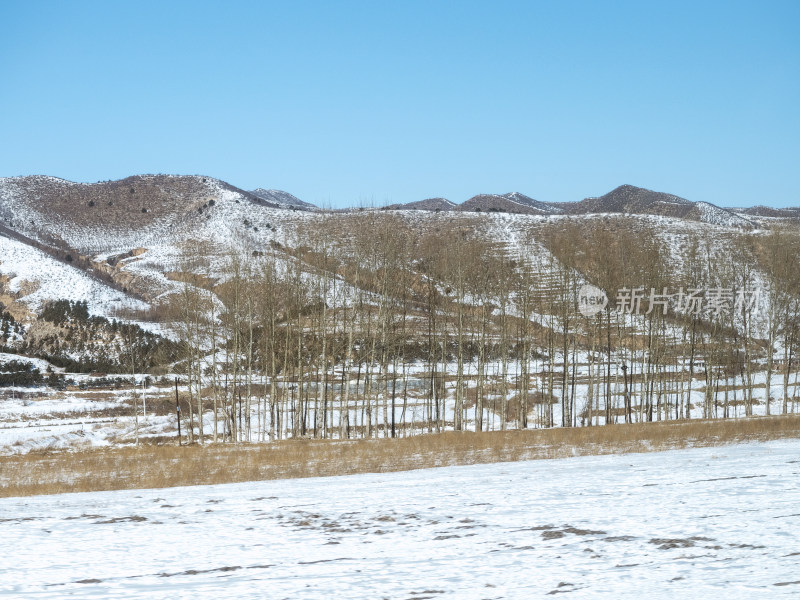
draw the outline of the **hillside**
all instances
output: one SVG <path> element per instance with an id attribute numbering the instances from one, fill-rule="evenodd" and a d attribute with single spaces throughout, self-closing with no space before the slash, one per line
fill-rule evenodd
<path id="1" fill-rule="evenodd" d="M 614 213 L 663 216 L 731 227 L 740 227 L 749 229 L 755 226 L 752 222 L 729 211 L 706 202 L 693 202 L 674 195 L 650 190 L 630 185 L 623 185 L 602 196 L 590 198 L 574 203 L 560 203 L 555 205 L 568 214 L 576 215 L 585 214 Z"/>
<path id="2" fill-rule="evenodd" d="M 459 205 L 440 198 L 429 199 L 405 204 L 394 204 L 385 208 L 393 210 L 410 210 L 503 213 L 533 215 L 583 215 L 614 214 L 659 216 L 737 228 L 752 229 L 758 225 L 744 215 L 788 218 L 797 217 L 800 213 L 792 209 L 771 209 L 760 207 L 736 211 L 719 207 L 707 202 L 693 202 L 671 194 L 654 191 L 630 185 L 623 185 L 602 196 L 589 198 L 576 202 L 546 202 L 537 200 L 518 192 L 502 194 L 477 194 Z"/>
<path id="3" fill-rule="evenodd" d="M 170 238 L 175 239 L 198 230 L 216 214 L 215 204 L 221 201 L 253 206 L 278 208 L 277 204 L 267 202 L 229 184 L 212 178 L 196 176 L 143 175 L 114 181 L 89 184 L 75 183 L 52 177 L 38 176 L 0 179 L 0 222 L 18 233 L 53 247 L 76 250 L 82 252 L 105 252 L 125 248 L 129 249 Z"/>
<path id="4" fill-rule="evenodd" d="M 60 292 L 60 299 L 88 300 L 94 311 L 111 314 L 109 301 L 99 298 L 115 297 L 116 306 L 127 306 L 144 312 L 179 289 L 175 277 L 186 244 L 201 244 L 208 270 L 219 273 L 230 249 L 235 248 L 258 252 L 298 235 L 298 227 L 332 218 L 330 214 L 286 192 L 261 188 L 249 192 L 214 178 L 201 176 L 143 175 L 84 185 L 44 175 L 0 179 L 0 239 L 6 248 L 0 267 L 10 283 L 6 284 L 7 304 L 37 310 L 45 300 Z M 691 228 L 690 223 L 704 224 L 729 230 L 752 229 L 759 218 L 792 220 L 793 210 L 758 207 L 736 213 L 705 202 L 692 202 L 674 195 L 623 185 L 604 195 L 573 203 L 547 203 L 517 192 L 502 194 L 480 194 L 459 205 L 440 197 L 388 207 L 422 230 L 438 227 L 435 214 L 449 215 L 448 224 L 458 215 L 507 214 L 517 220 L 484 222 L 501 243 L 517 244 L 526 228 L 536 227 L 538 217 L 559 216 L 576 219 L 613 214 L 667 219 L 676 236 Z M 44 266 L 33 276 L 32 264 Z"/>
<path id="5" fill-rule="evenodd" d="M 502 212 L 518 214 L 531 214 L 535 215 L 550 214 L 559 214 L 563 211 L 555 206 L 544 202 L 540 202 L 517 192 L 502 195 L 494 194 L 481 194 L 474 196 L 455 209 L 464 212 Z"/>
<path id="6" fill-rule="evenodd" d="M 0 320 L 9 381 L 44 381 L 56 373 L 67 381 L 87 382 L 91 372 L 125 372 L 179 377 L 214 438 L 245 440 L 299 436 L 353 438 L 438 431 L 567 426 L 674 419 L 764 415 L 796 408 L 798 331 L 800 231 L 792 218 L 735 214 L 711 204 L 629 186 L 573 204 L 551 204 L 517 193 L 477 195 L 460 206 L 439 197 L 388 209 L 319 210 L 284 192 L 260 189 L 258 195 L 208 177 L 145 175 L 114 182 L 79 184 L 48 177 L 0 179 Z M 578 311 L 587 286 L 610 301 L 595 314 Z M 624 289 L 642 291 L 634 312 L 616 306 Z M 729 290 L 729 305 L 714 313 L 712 291 Z M 690 313 L 685 291 L 699 289 L 701 309 Z M 250 411 L 251 424 L 229 422 L 233 411 Z M 169 424 L 168 404 L 161 407 L 159 436 Z M 19 366 L 48 360 L 44 371 Z M 767 319 L 769 302 L 779 310 L 779 319 Z M 78 315 L 63 319 L 53 311 Z"/>
<path id="7" fill-rule="evenodd" d="M 282 208 L 308 210 L 315 210 L 319 208 L 315 205 L 301 200 L 295 196 L 285 191 L 259 188 L 249 192 L 254 196 L 266 202 L 275 207 Z"/>
<path id="8" fill-rule="evenodd" d="M 778 209 L 765 206 L 757 206 L 743 209 L 727 209 L 733 212 L 740 212 L 747 215 L 759 217 L 765 217 L 789 219 L 800 219 L 800 207 L 790 207 Z"/>
<path id="9" fill-rule="evenodd" d="M 79 269 L 89 277 L 131 297 L 149 302 L 175 289 L 165 274 L 176 269 L 180 248 L 187 243 L 201 241 L 211 253 L 222 255 L 231 247 L 250 246 L 257 249 L 270 243 L 288 211 L 277 202 L 262 198 L 213 178 L 196 176 L 144 175 L 131 177 L 119 181 L 81 184 L 51 177 L 39 176 L 0 179 L 0 236 L 33 248 L 65 266 Z M 5 269 L 15 271 L 15 265 L 5 265 Z"/>
<path id="10" fill-rule="evenodd" d="M 457 206 L 456 204 L 444 198 L 440 198 L 430 198 L 419 201 L 402 204 L 394 204 L 384 207 L 385 210 L 417 210 L 437 212 L 454 210 Z"/>

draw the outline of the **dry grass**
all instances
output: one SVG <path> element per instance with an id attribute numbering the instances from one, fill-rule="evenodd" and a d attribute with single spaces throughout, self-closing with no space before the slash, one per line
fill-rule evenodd
<path id="1" fill-rule="evenodd" d="M 185 446 L 179 447 L 164 440 L 162 445 L 20 455 L 0 458 L 0 497 L 121 489 L 150 488 L 394 471 L 445 466 L 618 453 L 640 452 L 800 437 L 800 415 L 735 420 L 683 421 L 570 429 L 531 430 L 481 433 L 451 433 L 422 435 L 405 438 L 349 441 L 294 440 L 268 444 Z"/>

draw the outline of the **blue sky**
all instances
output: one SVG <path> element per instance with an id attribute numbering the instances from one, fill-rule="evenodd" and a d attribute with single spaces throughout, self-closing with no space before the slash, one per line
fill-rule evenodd
<path id="1" fill-rule="evenodd" d="M 442 196 L 459 203 L 478 193 L 519 191 L 545 201 L 568 201 L 601 195 L 623 182 L 728 206 L 800 204 L 800 2 L 576 2 L 391 2 L 109 2 L 4 0 L 0 5 L 0 177 L 43 173 L 85 183 L 143 173 L 205 174 L 247 189 L 262 187 L 284 189 L 305 200 L 327 206 L 378 205 Z"/>

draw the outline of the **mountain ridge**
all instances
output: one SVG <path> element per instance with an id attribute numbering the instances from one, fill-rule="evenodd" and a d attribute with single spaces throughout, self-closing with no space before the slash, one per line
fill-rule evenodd
<path id="1" fill-rule="evenodd" d="M 170 203 L 202 212 L 202 207 L 222 190 L 240 196 L 240 200 L 269 208 L 311 211 L 324 210 L 283 190 L 260 188 L 248 191 L 216 178 L 200 175 L 141 174 L 117 180 L 83 183 L 48 175 L 31 175 L 0 178 L 0 222 L 12 225 L 21 215 L 14 215 L 13 196 L 31 195 L 57 211 L 69 210 L 71 218 L 90 224 L 86 209 L 105 203 L 107 211 L 118 212 L 124 206 L 132 226 L 143 226 L 165 216 L 165 206 Z M 751 217 L 800 219 L 800 207 L 778 208 L 761 205 L 744 208 L 728 208 L 706 201 L 691 201 L 676 195 L 624 184 L 603 195 L 570 202 L 551 202 L 538 200 L 519 192 L 478 194 L 459 204 L 440 197 L 384 206 L 383 210 L 412 210 L 438 212 L 497 212 L 534 215 L 583 215 L 608 213 L 661 216 L 749 229 L 756 227 Z M 147 217 L 133 217 L 136 210 Z M 175 219 L 174 210 L 166 210 Z"/>
<path id="2" fill-rule="evenodd" d="M 447 209 L 459 212 L 497 212 L 549 216 L 562 215 L 621 214 L 661 216 L 747 229 L 755 228 L 756 224 L 741 214 L 756 216 L 782 216 L 788 218 L 800 216 L 800 211 L 795 212 L 791 209 L 771 209 L 764 207 L 759 211 L 748 213 L 749 208 L 738 212 L 703 201 L 691 201 L 673 194 L 654 191 L 625 183 L 602 196 L 586 198 L 576 202 L 548 202 L 537 200 L 518 192 L 499 194 L 484 193 L 473 196 L 460 205 L 447 201 L 451 206 Z M 429 208 L 426 200 L 404 204 L 396 204 L 385 208 L 396 210 L 443 210 L 439 207 Z"/>
<path id="3" fill-rule="evenodd" d="M 23 302 L 35 311 L 47 297 L 67 296 L 72 300 L 84 299 L 92 288 L 99 299 L 92 310 L 107 306 L 154 307 L 167 297 L 185 289 L 179 273 L 196 269 L 212 286 L 220 282 L 221 266 L 234 253 L 257 256 L 277 248 L 304 247 L 303 233 L 316 230 L 333 239 L 351 234 L 343 220 L 368 208 L 331 211 L 318 208 L 284 191 L 262 188 L 249 192 L 218 179 L 199 175 L 135 175 L 120 180 L 92 183 L 78 183 L 50 176 L 36 175 L 16 178 L 0 178 L 0 296 L 0 303 L 16 309 Z M 616 228 L 612 215 L 650 215 L 655 216 L 625 222 L 656 223 L 661 230 L 690 231 L 705 223 L 715 227 L 713 237 L 719 239 L 745 229 L 770 229 L 769 219 L 794 215 L 791 209 L 754 208 L 755 215 L 721 208 L 706 202 L 693 202 L 677 196 L 625 184 L 604 195 L 573 203 L 548 203 L 517 192 L 477 195 L 458 205 L 442 197 L 383 208 L 395 212 L 390 219 L 414 224 L 420 231 L 453 226 L 482 229 L 498 244 L 515 244 L 529 232 L 550 226 L 559 227 L 558 219 L 584 220 L 589 227 Z"/>
<path id="4" fill-rule="evenodd" d="M 317 210 L 320 208 L 315 205 L 301 200 L 292 194 L 281 190 L 258 188 L 249 192 L 254 196 L 263 200 L 277 205 L 282 208 L 309 210 Z"/>

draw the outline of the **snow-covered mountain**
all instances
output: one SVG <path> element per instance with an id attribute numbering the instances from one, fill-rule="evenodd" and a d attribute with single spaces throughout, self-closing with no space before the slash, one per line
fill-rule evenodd
<path id="1" fill-rule="evenodd" d="M 310 210 L 315 210 L 319 209 L 316 205 L 306 202 L 287 192 L 278 190 L 258 188 L 250 192 L 253 196 L 270 203 L 276 204 L 278 207 L 283 208 Z"/>
<path id="2" fill-rule="evenodd" d="M 467 212 L 500 212 L 526 214 L 561 214 L 563 211 L 551 204 L 538 201 L 518 192 L 514 192 L 506 194 L 478 194 L 457 207 L 457 210 Z"/>
<path id="3" fill-rule="evenodd" d="M 511 192 L 513 193 L 504 194 L 503 197 L 513 202 L 533 209 L 543 214 L 561 214 L 563 211 L 553 204 L 536 200 L 518 192 Z"/>
<path id="4" fill-rule="evenodd" d="M 282 224 L 300 216 L 282 207 L 217 179 L 201 176 L 141 175 L 117 181 L 83 184 L 45 176 L 36 176 L 0 179 L 0 236 L 31 248 L 66 268 L 78 269 L 91 278 L 133 299 L 149 302 L 175 289 L 176 285 L 168 274 L 176 269 L 181 246 L 189 242 L 202 242 L 210 256 L 222 257 L 233 246 L 260 249 L 274 240 Z M 16 273 L 17 267 L 6 258 L 0 268 L 0 273 Z"/>
<path id="5" fill-rule="evenodd" d="M 793 209 L 766 209 L 762 207 L 737 211 L 722 208 L 707 202 L 693 202 L 675 195 L 650 190 L 630 185 L 623 185 L 602 196 L 587 198 L 578 202 L 548 202 L 537 200 L 519 192 L 500 194 L 487 193 L 475 195 L 461 204 L 455 204 L 441 197 L 403 204 L 394 204 L 385 208 L 395 210 L 412 210 L 473 212 L 539 215 L 583 215 L 606 214 L 647 215 L 668 217 L 743 229 L 754 229 L 757 225 L 749 216 L 771 216 L 789 218 L 797 216 Z"/>
<path id="6" fill-rule="evenodd" d="M 800 219 L 800 207 L 773 208 L 766 206 L 761 205 L 742 209 L 734 208 L 728 208 L 727 210 L 744 215 L 760 217 L 766 217 L 792 219 Z"/>
<path id="7" fill-rule="evenodd" d="M 438 197 L 403 204 L 395 204 L 384 207 L 385 210 L 419 210 L 437 212 L 454 210 L 457 206 L 456 204 L 444 198 Z"/>
<path id="8" fill-rule="evenodd" d="M 147 245 L 155 241 L 178 237 L 208 221 L 218 209 L 217 203 L 257 204 L 258 200 L 248 193 L 216 179 L 196 176 L 143 175 L 115 181 L 90 184 L 76 183 L 52 177 L 38 176 L 0 179 L 0 222 L 18 233 L 52 247 L 65 248 L 86 252 L 102 252 Z"/>
<path id="9" fill-rule="evenodd" d="M 223 181 L 206 176 L 140 175 L 119 180 L 85 184 L 47 176 L 0 178 L 0 277 L 0 303 L 24 305 L 36 310 L 50 297 L 87 300 L 96 312 L 104 306 L 126 306 L 143 310 L 179 288 L 174 276 L 186 254 L 182 249 L 188 244 L 201 245 L 207 271 L 218 272 L 232 248 L 255 253 L 271 247 L 302 244 L 302 240 L 290 240 L 299 230 L 297 225 L 349 214 L 324 211 L 286 192 L 259 188 L 250 193 Z M 794 216 L 792 210 L 758 209 L 734 212 L 706 202 L 692 202 L 680 197 L 626 185 L 602 196 L 573 203 L 552 203 L 536 200 L 519 192 L 476 195 L 460 205 L 440 197 L 387 207 L 419 228 L 435 228 L 454 220 L 483 219 L 483 227 L 499 243 L 515 246 L 526 232 L 541 217 L 564 216 L 575 219 L 618 214 L 660 220 L 675 238 L 691 227 L 706 226 L 739 231 L 757 226 L 759 219 Z"/>
<path id="10" fill-rule="evenodd" d="M 555 205 L 566 213 L 575 215 L 582 214 L 615 213 L 642 215 L 655 215 L 683 219 L 724 226 L 751 229 L 756 226 L 753 222 L 730 211 L 707 202 L 693 202 L 675 195 L 650 190 L 630 185 L 621 185 L 603 196 L 588 198 L 576 203 L 559 203 Z"/>

